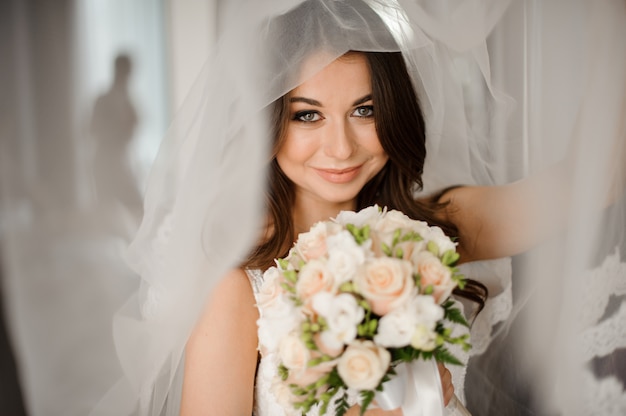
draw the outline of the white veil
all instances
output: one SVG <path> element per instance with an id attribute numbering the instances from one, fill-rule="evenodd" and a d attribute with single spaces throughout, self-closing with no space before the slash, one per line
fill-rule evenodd
<path id="1" fill-rule="evenodd" d="M 328 52 L 315 71 L 349 50 L 402 52 L 418 93 L 427 123 L 427 158 L 424 177 L 425 194 L 456 184 L 493 184 L 505 181 L 501 168 L 518 156 L 509 154 L 506 160 L 493 149 L 541 136 L 537 130 L 527 132 L 528 118 L 519 125 L 505 123 L 514 108 L 512 100 L 494 88 L 486 40 L 509 6 L 509 1 L 321 0 L 250 0 L 229 8 L 224 15 L 221 34 L 190 94 L 164 140 L 149 181 L 143 223 L 128 252 L 128 261 L 142 277 L 141 287 L 115 319 L 114 336 L 124 375 L 92 414 L 177 414 L 184 345 L 209 292 L 226 270 L 244 259 L 261 226 L 264 180 L 271 139 L 267 106 L 294 86 L 296 70 L 310 51 L 323 48 Z M 569 131 L 557 117 L 559 108 L 548 108 L 541 114 L 564 139 L 559 152 L 576 136 L 579 152 L 588 157 L 587 142 L 599 152 L 594 162 L 582 161 L 578 185 L 570 195 L 584 220 L 601 217 L 586 201 L 591 190 L 603 192 L 597 184 L 605 183 L 617 171 L 602 169 L 611 156 L 623 151 L 624 89 L 624 3 L 605 1 L 577 5 L 595 10 L 597 19 L 590 17 L 588 53 L 602 55 L 585 61 L 584 86 L 579 97 L 582 104 L 578 127 Z M 584 265 L 572 262 L 597 246 L 591 238 L 569 238 L 562 257 L 548 262 L 552 266 L 567 264 L 572 270 L 556 276 L 572 278 Z M 564 295 L 545 306 L 544 312 L 562 306 L 564 320 L 576 307 L 578 285 L 554 283 L 550 292 Z M 543 368 L 556 369 L 559 380 L 570 380 L 566 370 L 574 368 L 548 354 L 539 354 Z M 510 290 L 506 267 L 486 265 L 485 270 L 495 270 L 494 293 Z M 560 327 L 566 331 L 550 344 L 563 349 L 574 336 L 567 324 Z M 598 71 L 611 68 L 609 90 L 594 82 L 608 78 Z M 498 312 L 485 324 L 489 335 L 492 323 L 506 318 Z M 623 219 L 623 202 L 608 214 Z M 603 41 L 615 48 L 606 53 L 594 47 Z M 560 383 L 566 392 L 575 392 L 575 383 Z M 524 94 L 516 109 L 523 109 L 529 97 Z M 542 282 L 546 273 L 527 273 Z M 595 34 L 595 26 L 616 32 Z M 614 239 L 623 246 L 623 236 L 617 232 Z M 592 197 L 593 201 L 603 200 L 603 193 Z M 531 330 L 542 320 L 531 320 Z M 528 303 L 520 302 L 516 312 Z M 559 400 L 557 408 L 568 401 Z"/>

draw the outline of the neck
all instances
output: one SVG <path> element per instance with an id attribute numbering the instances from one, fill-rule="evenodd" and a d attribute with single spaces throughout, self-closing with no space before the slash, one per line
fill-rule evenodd
<path id="1" fill-rule="evenodd" d="M 339 212 L 343 210 L 354 210 L 356 207 L 356 200 L 338 203 L 333 203 L 326 201 L 314 201 L 308 200 L 304 201 L 297 197 L 293 209 L 294 229 L 296 236 L 300 233 L 307 232 L 316 222 L 329 220 L 331 218 L 336 217 Z"/>

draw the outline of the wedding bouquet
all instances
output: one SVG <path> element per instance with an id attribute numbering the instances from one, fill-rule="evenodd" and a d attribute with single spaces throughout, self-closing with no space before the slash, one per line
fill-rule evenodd
<path id="1" fill-rule="evenodd" d="M 396 364 L 431 358 L 441 362 L 461 364 L 446 348 L 447 344 L 459 344 L 468 349 L 467 335 L 452 337 L 451 323 L 467 324 L 460 311 L 448 297 L 456 286 L 463 287 L 465 280 L 454 266 L 459 257 L 455 243 L 438 228 L 409 218 L 401 212 L 373 206 L 357 212 L 342 211 L 335 219 L 317 223 L 307 232 L 300 235 L 286 258 L 276 260 L 276 265 L 265 272 L 258 304 L 261 314 L 258 324 L 260 347 L 263 354 L 274 353 L 278 357 L 277 379 L 273 384 L 273 391 L 282 404 L 304 414 L 319 403 L 319 414 L 325 414 L 330 401 L 334 399 L 337 414 L 342 415 L 348 410 L 348 389 L 359 392 L 362 414 L 386 382 L 394 377 Z"/>

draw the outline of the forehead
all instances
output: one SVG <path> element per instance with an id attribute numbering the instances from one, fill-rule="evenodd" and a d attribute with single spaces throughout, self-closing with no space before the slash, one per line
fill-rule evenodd
<path id="1" fill-rule="evenodd" d="M 329 90 L 344 91 L 354 89 L 362 90 L 371 88 L 371 81 L 370 70 L 366 56 L 362 53 L 354 52 L 350 52 L 336 58 L 325 52 L 318 52 L 307 58 L 303 63 L 299 72 L 297 86 L 292 90 L 290 95 L 305 91 L 311 93 L 321 90 Z"/>

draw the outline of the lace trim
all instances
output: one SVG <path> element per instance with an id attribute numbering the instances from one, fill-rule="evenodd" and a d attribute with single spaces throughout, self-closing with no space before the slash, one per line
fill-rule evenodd
<path id="1" fill-rule="evenodd" d="M 603 318 L 607 311 L 612 296 L 618 297 L 626 294 L 626 263 L 621 262 L 619 250 L 616 248 L 613 255 L 607 256 L 601 266 L 588 272 L 584 277 L 585 285 L 584 297 L 579 317 L 582 333 L 582 343 L 583 359 L 587 361 L 597 357 L 602 357 L 610 354 L 619 348 L 626 347 L 626 301 L 613 298 L 620 302 L 616 311 Z"/>

